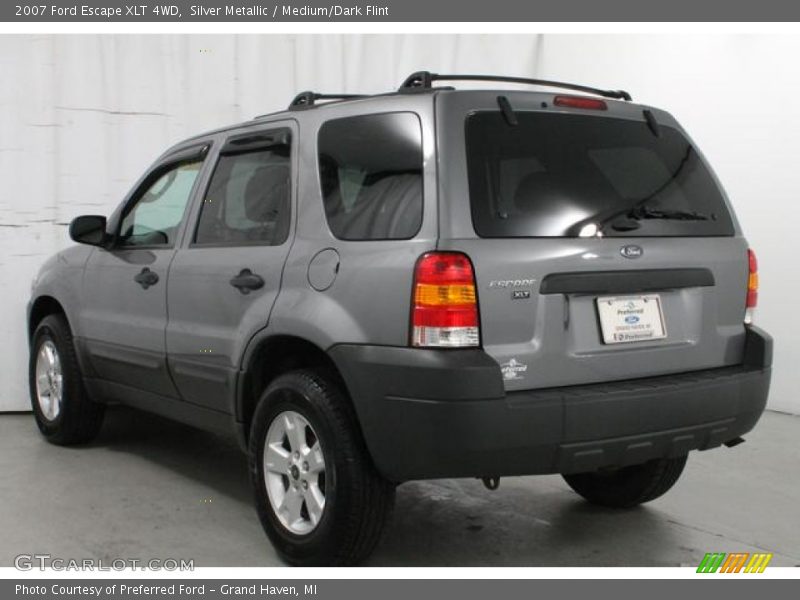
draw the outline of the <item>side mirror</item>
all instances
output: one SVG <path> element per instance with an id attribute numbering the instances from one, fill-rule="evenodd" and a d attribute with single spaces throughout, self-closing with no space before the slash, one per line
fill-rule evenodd
<path id="1" fill-rule="evenodd" d="M 107 241 L 106 226 L 106 217 L 97 215 L 83 215 L 72 220 L 69 227 L 69 233 L 72 240 L 79 243 L 97 246 L 101 246 Z"/>

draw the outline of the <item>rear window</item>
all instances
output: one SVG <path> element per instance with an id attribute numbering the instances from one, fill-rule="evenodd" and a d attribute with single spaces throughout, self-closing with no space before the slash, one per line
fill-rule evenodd
<path id="1" fill-rule="evenodd" d="M 344 118 L 329 121 L 321 127 L 318 141 L 320 180 L 325 210 L 330 229 L 337 238 L 348 240 L 378 240 L 409 239 L 415 236 L 421 226 L 423 201 L 422 190 L 422 149 L 421 126 L 418 116 L 411 113 L 387 113 Z"/>
<path id="2" fill-rule="evenodd" d="M 716 182 L 696 150 L 678 130 L 661 125 L 657 136 L 645 122 L 595 116 L 517 112 L 517 126 L 510 126 L 499 111 L 473 113 L 466 120 L 466 143 L 472 217 L 476 233 L 483 237 L 689 236 L 725 236 L 734 234 L 731 217 Z"/>

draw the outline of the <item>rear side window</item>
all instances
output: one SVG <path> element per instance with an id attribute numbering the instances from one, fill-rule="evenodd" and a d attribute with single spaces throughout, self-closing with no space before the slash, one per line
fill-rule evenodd
<path id="1" fill-rule="evenodd" d="M 290 184 L 291 165 L 289 143 L 284 143 L 259 150 L 220 156 L 204 199 L 195 238 L 196 245 L 281 245 L 287 238 L 289 229 L 291 189 Z"/>
<path id="2" fill-rule="evenodd" d="M 347 240 L 378 240 L 409 239 L 415 236 L 421 226 L 423 205 L 422 184 L 422 148 L 421 125 L 418 117 L 411 113 L 388 113 L 345 118 L 328 121 L 321 127 L 318 142 L 320 181 L 325 210 L 330 229 L 337 238 Z"/>
<path id="3" fill-rule="evenodd" d="M 467 117 L 466 139 L 471 211 L 476 234 L 486 237 L 669 236 L 733 236 L 733 224 L 720 189 L 695 148 L 677 129 L 660 125 L 658 136 L 644 122 L 596 116 L 519 111 L 517 126 L 509 126 L 499 112 L 480 112 Z"/>

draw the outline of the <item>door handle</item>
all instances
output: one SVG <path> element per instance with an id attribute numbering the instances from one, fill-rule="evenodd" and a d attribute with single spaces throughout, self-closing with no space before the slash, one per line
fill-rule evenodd
<path id="1" fill-rule="evenodd" d="M 151 286 L 156 284 L 159 280 L 159 276 L 155 272 L 151 271 L 148 267 L 144 267 L 141 272 L 134 277 L 134 281 L 141 285 L 143 289 L 147 289 Z"/>
<path id="2" fill-rule="evenodd" d="M 264 279 L 258 275 L 253 273 L 250 269 L 245 268 L 241 270 L 241 272 L 230 280 L 230 284 L 238 289 L 243 294 L 248 294 L 252 290 L 257 290 L 264 286 Z"/>

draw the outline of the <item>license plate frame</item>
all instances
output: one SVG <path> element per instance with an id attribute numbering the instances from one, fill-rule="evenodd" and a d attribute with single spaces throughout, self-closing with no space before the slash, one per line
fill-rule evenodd
<path id="1" fill-rule="evenodd" d="M 602 342 L 607 345 L 624 344 L 659 340 L 667 338 L 667 333 L 662 302 L 659 294 L 639 294 L 635 295 L 596 297 L 596 304 Z"/>

